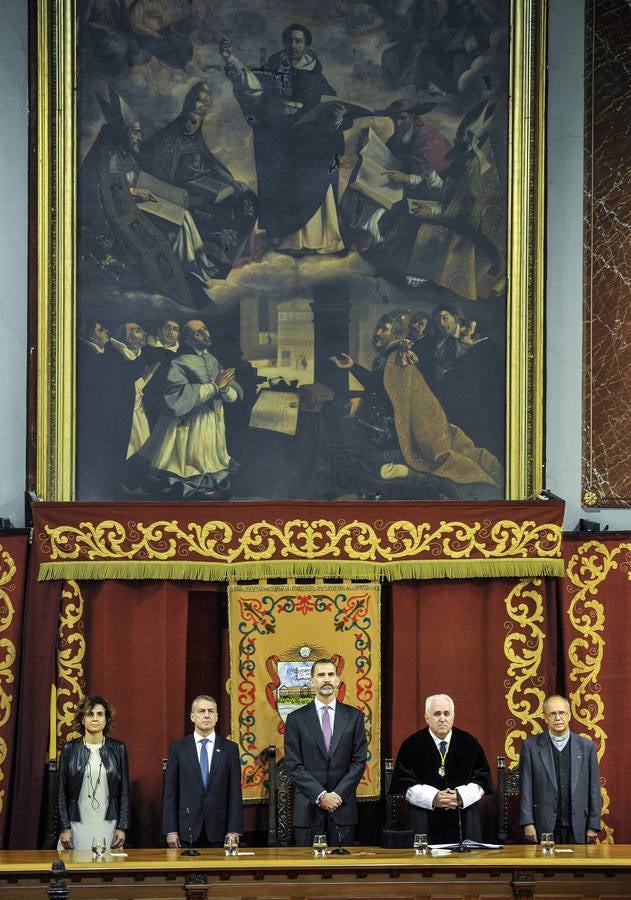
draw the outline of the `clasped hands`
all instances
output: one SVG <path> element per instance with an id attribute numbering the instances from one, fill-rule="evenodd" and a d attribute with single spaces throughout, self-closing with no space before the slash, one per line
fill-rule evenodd
<path id="1" fill-rule="evenodd" d="M 460 798 L 458 792 L 454 789 L 444 789 L 436 794 L 433 801 L 434 808 L 439 809 L 453 810 L 458 808 L 460 805 Z"/>
<path id="2" fill-rule="evenodd" d="M 225 391 L 236 378 L 236 372 L 235 368 L 229 368 L 220 371 L 215 381 L 216 387 L 221 391 Z"/>
<path id="3" fill-rule="evenodd" d="M 328 812 L 334 811 L 340 807 L 343 801 L 337 793 L 333 792 L 327 792 L 319 799 L 319 807 Z"/>

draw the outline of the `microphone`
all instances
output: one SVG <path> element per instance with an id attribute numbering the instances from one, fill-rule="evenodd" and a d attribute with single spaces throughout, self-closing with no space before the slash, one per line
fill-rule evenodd
<path id="1" fill-rule="evenodd" d="M 192 831 L 190 819 L 190 811 L 188 807 L 186 809 L 188 829 L 189 839 L 189 847 L 180 854 L 180 856 L 187 857 L 194 857 L 200 855 L 199 851 L 193 848 L 192 843 L 193 845 Z"/>
<path id="2" fill-rule="evenodd" d="M 463 836 L 462 823 L 461 808 L 459 803 L 457 808 L 458 818 L 459 842 L 456 847 L 452 848 L 452 852 L 456 852 L 463 853 L 470 852 L 471 848 L 464 843 Z"/>

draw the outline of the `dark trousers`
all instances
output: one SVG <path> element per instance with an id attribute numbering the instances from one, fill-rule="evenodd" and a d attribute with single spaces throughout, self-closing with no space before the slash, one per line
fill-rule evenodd
<path id="1" fill-rule="evenodd" d="M 559 824 L 555 825 L 554 835 L 555 843 L 564 844 L 572 844 L 577 842 L 574 835 L 572 826 L 565 826 Z"/>
<path id="2" fill-rule="evenodd" d="M 327 842 L 329 846 L 339 846 L 352 845 L 355 834 L 355 825 L 337 825 L 325 811 L 321 811 L 320 822 L 306 828 L 300 827 L 294 827 L 294 834 L 296 846 L 305 847 L 313 845 L 314 834 L 319 834 L 326 833 L 327 837 Z"/>

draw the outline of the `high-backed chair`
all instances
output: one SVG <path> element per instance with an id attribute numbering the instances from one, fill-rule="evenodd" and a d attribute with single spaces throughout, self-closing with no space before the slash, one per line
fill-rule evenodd
<path id="1" fill-rule="evenodd" d="M 293 811 L 294 787 L 288 775 L 283 758 L 276 760 L 276 746 L 270 745 L 264 752 L 268 765 L 268 845 L 285 847 L 293 845 Z"/>
<path id="2" fill-rule="evenodd" d="M 383 780 L 384 792 L 385 821 L 381 833 L 381 846 L 388 848 L 404 848 L 413 846 L 414 830 L 409 825 L 409 806 L 403 794 L 391 794 L 390 790 L 393 774 L 393 760 L 389 758 L 384 758 L 384 775 Z"/>
<path id="3" fill-rule="evenodd" d="M 60 831 L 60 824 L 59 820 L 57 799 L 58 777 L 58 763 L 56 758 L 48 761 L 45 774 L 46 784 L 46 830 L 43 841 L 43 849 L 56 849 Z"/>
<path id="4" fill-rule="evenodd" d="M 523 843 L 523 835 L 519 826 L 520 784 L 520 775 L 518 767 L 506 768 L 505 756 L 497 755 L 497 803 L 498 837 L 499 843 Z"/>

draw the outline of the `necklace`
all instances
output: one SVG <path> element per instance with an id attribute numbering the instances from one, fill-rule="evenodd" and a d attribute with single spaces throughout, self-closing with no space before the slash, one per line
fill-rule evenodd
<path id="1" fill-rule="evenodd" d="M 87 764 L 88 794 L 88 799 L 93 810 L 97 810 L 100 806 L 100 802 L 96 796 L 96 793 L 100 784 L 102 775 L 102 759 L 100 758 L 96 782 L 93 780 L 91 762 L 91 751 Z M 104 744 L 104 741 L 98 748 L 100 757 L 100 751 Z M 84 740 L 84 745 L 89 748 L 88 744 Z"/>

